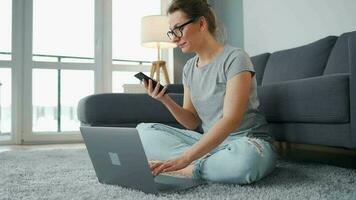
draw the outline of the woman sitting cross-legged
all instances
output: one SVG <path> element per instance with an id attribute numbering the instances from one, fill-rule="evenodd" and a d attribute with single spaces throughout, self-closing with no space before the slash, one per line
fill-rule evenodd
<path id="1" fill-rule="evenodd" d="M 183 69 L 184 101 L 182 107 L 173 101 L 168 94 L 164 94 L 166 87 L 159 92 L 159 83 L 154 89 L 151 81 L 144 83 L 148 95 L 163 103 L 179 123 L 187 129 L 181 129 L 158 123 L 141 123 L 136 127 L 141 138 L 153 175 L 173 171 L 199 179 L 216 182 L 242 184 L 248 184 L 259 180 L 273 171 L 277 156 L 273 146 L 273 140 L 268 131 L 266 119 L 258 109 L 259 103 L 257 95 L 257 87 L 254 68 L 248 55 L 241 49 L 219 42 L 217 35 L 216 19 L 212 9 L 206 0 L 173 0 L 168 10 L 170 29 L 167 34 L 184 53 L 195 52 L 195 56 L 187 61 Z M 193 131 L 200 125 L 204 132 L 203 134 Z"/>

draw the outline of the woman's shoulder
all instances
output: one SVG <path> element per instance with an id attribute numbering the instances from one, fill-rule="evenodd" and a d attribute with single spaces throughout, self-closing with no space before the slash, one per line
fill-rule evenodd
<path id="1" fill-rule="evenodd" d="M 227 71 L 233 68 L 237 70 L 238 71 L 241 69 L 251 69 L 252 71 L 252 66 L 253 66 L 252 62 L 249 56 L 246 52 L 246 51 L 241 48 L 235 47 L 229 45 L 227 46 L 226 47 L 226 56 L 224 62 L 224 67 L 225 71 Z"/>
<path id="2" fill-rule="evenodd" d="M 226 44 L 225 47 L 225 51 L 228 56 L 234 59 L 239 58 L 237 59 L 248 58 L 250 57 L 246 51 L 244 49 L 237 47 L 232 46 L 228 44 Z"/>

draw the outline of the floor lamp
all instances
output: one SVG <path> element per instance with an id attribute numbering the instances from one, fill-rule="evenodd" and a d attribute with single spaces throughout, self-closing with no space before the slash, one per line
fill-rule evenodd
<path id="1" fill-rule="evenodd" d="M 155 79 L 158 82 L 160 82 L 160 72 L 162 68 L 162 72 L 163 71 L 166 84 L 170 84 L 169 76 L 167 71 L 166 62 L 161 59 L 160 54 L 160 50 L 164 48 L 173 48 L 177 46 L 173 43 L 171 41 L 166 34 L 169 29 L 168 17 L 163 15 L 149 15 L 151 16 L 146 16 L 141 19 L 141 45 L 145 47 L 152 48 L 156 48 L 158 53 L 157 60 L 152 62 L 151 72 L 150 73 L 150 77 Z M 156 76 L 156 78 L 153 77 Z"/>

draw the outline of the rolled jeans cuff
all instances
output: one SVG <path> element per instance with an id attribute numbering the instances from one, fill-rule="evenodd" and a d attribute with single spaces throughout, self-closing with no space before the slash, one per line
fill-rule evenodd
<path id="1" fill-rule="evenodd" d="M 201 174 L 201 170 L 202 166 L 208 157 L 212 155 L 209 152 L 208 154 L 199 159 L 194 162 L 193 161 L 192 177 L 192 178 L 197 179 L 203 179 Z"/>

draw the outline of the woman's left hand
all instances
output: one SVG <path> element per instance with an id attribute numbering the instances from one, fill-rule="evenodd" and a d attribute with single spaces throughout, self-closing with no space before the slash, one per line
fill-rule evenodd
<path id="1" fill-rule="evenodd" d="M 156 176 L 162 172 L 166 172 L 175 171 L 182 169 L 188 166 L 192 162 L 188 157 L 183 154 L 184 155 L 179 156 L 176 158 L 171 160 L 163 161 L 159 161 L 150 166 L 152 172 L 154 176 Z"/>

